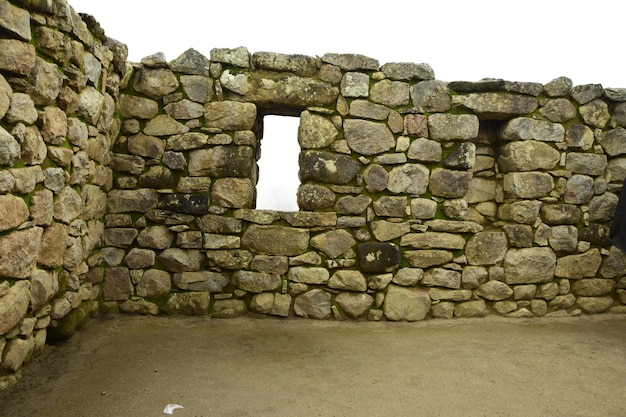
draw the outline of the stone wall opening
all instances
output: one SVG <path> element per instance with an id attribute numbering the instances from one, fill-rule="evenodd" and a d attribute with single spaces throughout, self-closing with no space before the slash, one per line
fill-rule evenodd
<path id="1" fill-rule="evenodd" d="M 298 211 L 297 196 L 297 191 L 299 183 L 298 174 L 299 167 L 298 160 L 300 149 L 297 139 L 300 118 L 283 115 L 265 115 L 263 119 L 260 135 L 258 169 L 259 167 L 258 180 L 256 188 L 256 208 L 265 210 L 292 211 Z"/>

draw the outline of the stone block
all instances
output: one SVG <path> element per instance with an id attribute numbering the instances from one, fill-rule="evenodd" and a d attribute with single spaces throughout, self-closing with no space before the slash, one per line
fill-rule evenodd
<path id="1" fill-rule="evenodd" d="M 423 290 L 415 288 L 407 288 L 394 285 L 389 285 L 386 296 L 384 301 L 383 308 L 385 315 L 389 320 L 398 321 L 417 321 L 425 319 L 431 308 L 431 300 L 427 292 Z"/>
<path id="2" fill-rule="evenodd" d="M 361 272 L 372 273 L 391 272 L 399 267 L 401 259 L 399 249 L 395 244 L 387 243 L 365 243 L 357 245 L 357 251 L 359 262 Z"/>

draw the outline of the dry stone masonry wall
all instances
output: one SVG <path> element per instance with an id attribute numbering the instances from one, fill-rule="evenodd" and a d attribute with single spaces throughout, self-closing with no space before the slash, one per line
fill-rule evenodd
<path id="1" fill-rule="evenodd" d="M 499 315 L 510 317 L 563 316 L 626 311 L 626 256 L 607 239 L 626 172 L 626 89 L 605 89 L 600 84 L 575 86 L 566 77 L 544 84 L 489 79 L 476 82 L 440 82 L 427 64 L 393 63 L 381 65 L 375 59 L 353 54 L 328 54 L 318 57 L 262 52 L 250 54 L 246 48 L 212 49 L 209 59 L 192 49 L 172 61 L 157 53 L 133 65 L 126 61 L 126 46 L 106 37 L 93 17 L 77 15 L 63 0 L 0 0 L 0 347 L 2 372 L 14 372 L 51 338 L 68 337 L 89 315 L 104 311 L 144 314 L 178 314 L 232 317 L 246 314 L 323 319 L 408 320 Z M 267 115 L 299 116 L 299 188 L 297 198 L 300 212 L 255 210 L 258 162 L 263 144 L 263 117 Z"/>

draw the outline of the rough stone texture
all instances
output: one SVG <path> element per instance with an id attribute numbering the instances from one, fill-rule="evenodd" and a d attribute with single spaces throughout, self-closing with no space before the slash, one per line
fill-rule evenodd
<path id="1" fill-rule="evenodd" d="M 33 272 L 38 259 L 40 245 L 44 229 L 38 227 L 34 227 L 29 229 L 14 232 L 10 234 L 0 237 L 0 275 L 6 278 L 15 278 L 20 279 L 29 278 Z"/>
<path id="2" fill-rule="evenodd" d="M 470 140 L 478 137 L 479 125 L 478 117 L 471 115 L 460 115 L 434 114 L 428 118 L 428 126 L 430 134 L 430 138 L 441 141 L 450 140 Z"/>
<path id="3" fill-rule="evenodd" d="M 505 233 L 499 232 L 480 232 L 469 239 L 465 247 L 465 251 L 468 262 L 472 265 L 493 265 L 497 264 L 503 260 L 507 252 L 507 239 Z"/>
<path id="4" fill-rule="evenodd" d="M 294 304 L 294 311 L 296 315 L 306 318 L 319 319 L 326 319 L 330 317 L 331 313 L 331 297 L 329 293 L 320 289 L 315 289 L 307 292 L 297 297 Z"/>
<path id="5" fill-rule="evenodd" d="M 383 124 L 368 121 L 348 119 L 344 124 L 345 137 L 351 149 L 356 152 L 365 155 L 372 155 L 381 153 L 395 147 L 396 143 L 391 131 Z"/>
<path id="6" fill-rule="evenodd" d="M 294 256 L 303 254 L 307 250 L 309 243 L 309 232 L 305 230 L 278 226 L 271 226 L 251 225 L 242 236 L 242 244 L 260 253 L 268 255 L 277 255 Z"/>
<path id="7" fill-rule="evenodd" d="M 430 310 L 431 304 L 431 299 L 426 291 L 415 288 L 407 288 L 394 285 L 389 285 L 383 306 L 384 313 L 388 319 L 396 321 L 418 321 L 424 319 Z"/>
<path id="8" fill-rule="evenodd" d="M 505 280 L 506 284 L 529 284 L 547 282 L 553 278 L 556 265 L 556 256 L 552 250 L 548 248 L 524 248 L 520 249 L 509 249 L 504 260 Z"/>
<path id="9" fill-rule="evenodd" d="M 335 297 L 335 302 L 346 314 L 349 318 L 358 318 L 367 312 L 374 302 L 374 298 L 368 294 L 362 293 L 356 293 L 342 292 Z"/>

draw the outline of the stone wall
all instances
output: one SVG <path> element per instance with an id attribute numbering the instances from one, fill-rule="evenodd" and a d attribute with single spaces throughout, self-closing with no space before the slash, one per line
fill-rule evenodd
<path id="1" fill-rule="evenodd" d="M 115 116 L 119 84 L 126 65 L 126 47 L 106 38 L 92 19 L 84 20 L 63 1 L 0 1 L 0 388 L 12 378 L 1 376 L 13 373 L 49 340 L 69 335 L 91 315 L 97 313 L 101 294 L 102 270 L 95 268 L 101 261 L 97 252 L 102 245 L 107 194 L 112 185 L 110 146 L 118 135 L 119 119 Z"/>
<path id="2" fill-rule="evenodd" d="M 13 373 L 51 338 L 67 337 L 97 310 L 142 314 L 180 314 L 231 317 L 245 314 L 324 319 L 408 320 L 496 315 L 511 317 L 561 316 L 626 311 L 626 257 L 606 239 L 626 172 L 626 89 L 605 89 L 600 85 L 575 86 L 564 76 L 545 85 L 489 79 L 477 82 L 438 82 L 428 64 L 385 63 L 361 55 L 329 54 L 318 57 L 259 52 L 251 54 L 244 48 L 211 50 L 210 59 L 191 49 L 170 63 L 159 53 L 134 64 L 127 63 L 125 46 L 107 37 L 93 18 L 78 15 L 62 0 L 0 0 L 0 363 L 4 373 Z M 263 144 L 263 117 L 267 115 L 299 116 L 300 173 L 299 212 L 255 210 L 258 161 Z"/>

